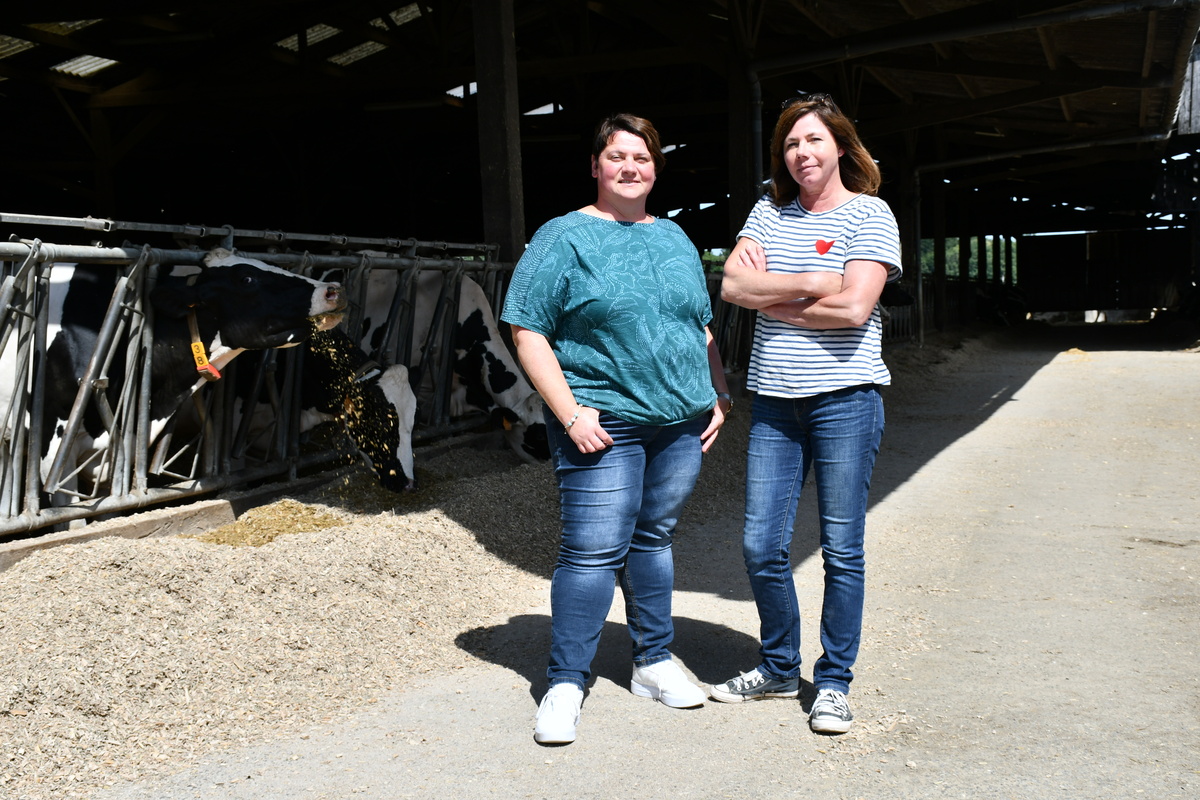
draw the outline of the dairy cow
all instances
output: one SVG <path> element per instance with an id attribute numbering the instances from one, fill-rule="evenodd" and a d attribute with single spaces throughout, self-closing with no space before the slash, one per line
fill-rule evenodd
<path id="1" fill-rule="evenodd" d="M 457 314 L 453 334 L 453 387 L 450 410 L 451 416 L 460 416 L 475 408 L 488 414 L 503 428 L 510 447 L 523 459 L 531 462 L 550 458 L 539 396 L 525 378 L 501 337 L 486 294 L 475 280 L 463 276 L 457 296 Z M 424 371 L 423 355 L 427 352 L 439 298 L 442 293 L 446 274 L 433 270 L 424 270 L 418 277 L 412 308 L 413 321 L 411 346 L 406 353 L 396 354 L 397 333 L 389 323 L 401 275 L 394 270 L 376 269 L 370 272 L 366 286 L 353 293 L 363 299 L 361 328 L 357 335 L 363 350 L 384 361 L 405 362 L 411 371 Z"/>
<path id="2" fill-rule="evenodd" d="M 150 442 L 157 439 L 179 407 L 244 351 L 297 346 L 317 331 L 330 329 L 339 322 L 347 303 L 340 284 L 315 280 L 223 250 L 209 252 L 202 267 L 187 279 L 168 277 L 161 280 L 149 298 L 154 311 L 154 340 L 150 379 Z M 79 264 L 54 266 L 51 271 L 48 341 L 45 364 L 45 409 L 42 432 L 44 477 L 55 459 L 81 379 L 96 348 L 102 321 L 118 275 L 111 267 Z M 93 456 L 108 447 L 112 431 L 96 403 L 88 403 L 81 430 L 70 444 L 75 450 L 61 457 L 68 475 L 80 464 L 90 465 L 79 473 L 94 484 L 109 480 L 111 465 L 100 466 Z M 126 373 L 125 348 L 117 348 L 107 371 L 108 383 L 102 391 L 110 407 L 117 404 Z"/>

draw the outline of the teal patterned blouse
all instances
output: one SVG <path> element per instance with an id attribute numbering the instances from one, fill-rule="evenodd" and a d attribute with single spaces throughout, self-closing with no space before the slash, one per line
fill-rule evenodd
<path id="1" fill-rule="evenodd" d="M 500 319 L 546 336 L 577 401 L 638 425 L 665 425 L 689 420 L 711 409 L 716 401 L 708 363 L 704 329 L 713 317 L 698 251 L 677 224 L 660 217 L 649 223 L 616 222 L 576 211 L 547 222 L 537 232 L 516 267 Z"/>

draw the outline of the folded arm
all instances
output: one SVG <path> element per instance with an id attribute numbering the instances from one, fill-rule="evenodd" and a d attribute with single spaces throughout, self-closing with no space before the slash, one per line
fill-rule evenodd
<path id="1" fill-rule="evenodd" d="M 791 273 L 767 272 L 765 253 L 760 243 L 746 237 L 740 238 L 725 263 L 721 289 L 722 300 L 749 309 L 759 309 L 799 298 L 822 298 L 840 292 L 844 286 L 842 276 L 833 272 L 813 272 Z"/>
<path id="2" fill-rule="evenodd" d="M 833 329 L 861 326 L 869 320 L 887 279 L 888 269 L 882 262 L 860 260 L 847 262 L 840 291 L 823 297 L 791 300 L 760 307 L 761 311 L 771 317 L 790 324 L 812 329 Z"/>

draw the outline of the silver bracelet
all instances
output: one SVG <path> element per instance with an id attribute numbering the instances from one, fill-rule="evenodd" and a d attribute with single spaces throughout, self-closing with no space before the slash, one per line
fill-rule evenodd
<path id="1" fill-rule="evenodd" d="M 583 406 L 579 404 L 579 406 L 571 418 L 569 422 L 565 424 L 564 429 L 569 431 L 571 427 L 575 424 L 582 410 Z"/>

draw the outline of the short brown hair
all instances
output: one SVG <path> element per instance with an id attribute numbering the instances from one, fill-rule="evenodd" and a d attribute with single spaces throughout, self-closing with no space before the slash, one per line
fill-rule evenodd
<path id="1" fill-rule="evenodd" d="M 880 170 L 858 136 L 855 125 L 837 106 L 829 94 L 806 94 L 785 102 L 773 133 L 771 145 L 771 195 L 774 203 L 781 207 L 795 200 L 799 194 L 799 186 L 787 166 L 784 156 L 786 139 L 798 120 L 809 113 L 817 114 L 833 136 L 838 147 L 845 152 L 839 160 L 839 171 L 844 186 L 850 191 L 875 196 L 878 192 L 881 182 Z"/>
<path id="2" fill-rule="evenodd" d="M 597 160 L 617 132 L 626 132 L 639 137 L 644 141 L 655 165 L 656 174 L 662 171 L 665 166 L 665 158 L 657 131 L 649 120 L 627 113 L 618 113 L 605 118 L 596 127 L 592 149 L 592 157 Z"/>

